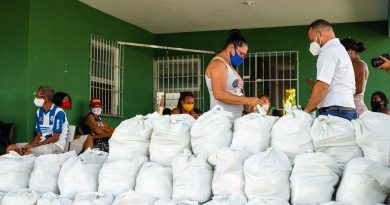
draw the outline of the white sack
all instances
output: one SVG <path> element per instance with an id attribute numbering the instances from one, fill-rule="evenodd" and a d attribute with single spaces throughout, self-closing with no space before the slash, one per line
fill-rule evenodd
<path id="1" fill-rule="evenodd" d="M 0 192 L 8 192 L 15 189 L 24 188 L 28 188 L 31 172 L 33 168 L 36 157 L 32 155 L 22 156 L 17 153 L 12 151 L 11 153 L 4 155 L 0 156 Z"/>
<path id="2" fill-rule="evenodd" d="M 292 172 L 290 179 L 291 187 L 291 202 L 293 205 L 308 204 L 319 204 L 331 201 L 333 194 L 335 190 L 335 186 L 338 182 L 341 174 L 339 168 L 338 170 L 337 161 L 333 158 L 323 153 L 307 153 L 299 155 L 295 158 L 294 164 Z"/>
<path id="3" fill-rule="evenodd" d="M 161 199 L 157 200 L 154 204 L 155 205 L 177 205 L 177 202 L 171 199 Z"/>
<path id="4" fill-rule="evenodd" d="M 313 119 L 309 114 L 301 110 L 295 109 L 290 113 L 280 118 L 274 125 L 271 132 L 271 146 L 279 149 L 286 153 L 292 161 L 298 155 L 304 153 L 313 153 L 313 146 L 310 132 Z"/>
<path id="5" fill-rule="evenodd" d="M 195 201 L 201 203 L 208 201 L 211 197 L 211 191 L 212 169 L 204 159 L 197 157 L 193 156 L 189 150 L 184 150 L 182 154 L 178 155 L 172 163 L 173 179 L 173 190 L 172 199 L 179 201 L 188 200 Z"/>
<path id="6" fill-rule="evenodd" d="M 157 201 L 157 198 L 146 194 L 138 193 L 134 192 L 133 190 L 129 190 L 129 191 L 122 194 L 116 197 L 112 205 L 154 205 L 155 201 Z"/>
<path id="7" fill-rule="evenodd" d="M 154 204 L 155 205 L 199 205 L 199 203 L 194 201 L 187 200 L 176 202 L 175 200 L 169 199 L 161 199 L 157 200 Z"/>
<path id="8" fill-rule="evenodd" d="M 221 195 L 219 196 L 214 196 L 212 201 L 210 201 L 206 203 L 203 204 L 205 205 L 244 205 L 246 202 L 243 201 L 241 197 L 239 197 L 231 195 Z"/>
<path id="9" fill-rule="evenodd" d="M 225 147 L 229 147 L 231 144 L 233 129 L 233 121 L 234 119 L 232 113 L 223 110 L 223 107 L 216 105 L 209 111 L 205 113 L 198 118 L 194 124 L 191 129 L 191 141 L 192 149 L 195 155 L 204 159 L 215 152 L 219 149 Z"/>
<path id="10" fill-rule="evenodd" d="M 76 151 L 71 151 L 61 154 L 50 154 L 42 155 L 36 158 L 29 183 L 29 188 L 43 194 L 43 193 L 52 192 L 56 194 L 59 194 L 58 184 L 58 180 L 59 174 L 62 164 L 66 162 L 69 159 L 73 157 L 77 157 Z"/>
<path id="11" fill-rule="evenodd" d="M 245 161 L 251 154 L 246 151 L 240 151 L 227 148 L 223 148 L 212 154 L 208 159 L 209 163 L 214 166 L 214 173 L 212 181 L 212 191 L 214 196 L 221 197 L 224 201 L 227 198 L 222 196 L 229 196 L 234 197 L 240 199 L 242 203 L 246 203 L 247 200 L 244 192 L 245 186 L 245 182 L 243 166 Z"/>
<path id="12" fill-rule="evenodd" d="M 150 160 L 161 164 L 165 166 L 171 166 L 173 159 L 185 149 L 190 149 L 190 131 L 191 127 L 195 121 L 193 117 L 187 114 L 182 114 L 180 115 L 162 116 L 153 122 L 153 131 L 152 135 L 149 149 L 150 153 Z"/>
<path id="13" fill-rule="evenodd" d="M 380 203 L 384 203 L 387 195 L 390 191 L 390 168 L 387 168 L 369 159 L 365 158 L 357 158 L 352 160 L 347 164 L 339 187 L 337 192 L 336 199 L 337 201 L 344 202 L 348 204 L 359 205 L 364 205 Z M 375 174 L 379 172 L 379 175 Z"/>
<path id="14" fill-rule="evenodd" d="M 278 117 L 268 116 L 264 116 L 258 113 L 251 113 L 236 119 L 234 122 L 234 130 L 231 148 L 238 150 L 245 150 L 253 154 L 259 152 L 265 151 L 270 145 L 271 130 Z"/>
<path id="15" fill-rule="evenodd" d="M 290 205 L 289 202 L 284 199 L 253 199 L 249 201 L 246 205 Z"/>
<path id="16" fill-rule="evenodd" d="M 113 201 L 113 196 L 109 194 L 103 194 L 95 192 L 84 192 L 82 193 L 78 193 L 75 197 L 75 199 L 73 205 L 111 205 Z"/>
<path id="17" fill-rule="evenodd" d="M 0 192 L 0 205 L 1 203 L 1 202 L 5 194 L 6 193 Z M 162 203 L 161 205 L 163 205 Z"/>
<path id="18" fill-rule="evenodd" d="M 390 116 L 382 113 L 366 111 L 361 116 L 360 114 L 359 119 L 351 121 L 355 125 L 356 135 L 356 143 L 361 147 L 363 151 L 364 157 L 380 163 L 386 166 L 390 166 L 390 135 L 388 131 L 390 124 Z"/>
<path id="19" fill-rule="evenodd" d="M 98 179 L 99 171 L 109 155 L 105 152 L 97 150 L 93 150 L 87 149 L 86 151 L 77 157 L 71 158 L 64 163 L 60 171 L 58 185 L 61 195 L 70 199 L 74 199 L 76 194 L 82 192 L 92 192 L 97 191 L 98 187 Z"/>
<path id="20" fill-rule="evenodd" d="M 38 201 L 39 194 L 33 190 L 29 189 L 16 189 L 7 193 L 3 198 L 1 202 L 1 205 L 36 205 L 37 199 Z"/>
<path id="21" fill-rule="evenodd" d="M 143 193 L 162 199 L 170 199 L 172 196 L 173 183 L 172 180 L 172 167 L 166 167 L 157 163 L 153 162 L 145 162 L 142 167 L 138 174 L 136 181 L 135 191 L 139 193 Z"/>
<path id="22" fill-rule="evenodd" d="M 49 192 L 40 196 L 40 197 L 38 200 L 36 205 L 73 205 L 73 203 L 71 200 L 53 193 Z"/>
<path id="23" fill-rule="evenodd" d="M 340 117 L 328 115 L 328 116 L 321 115 L 316 118 L 311 129 L 311 134 L 313 141 L 315 152 L 322 152 L 331 156 L 336 159 L 339 167 L 342 171 L 346 163 L 352 159 L 363 156 L 362 150 L 356 145 L 355 140 L 355 129 L 352 123 L 348 120 Z"/>
<path id="24" fill-rule="evenodd" d="M 290 199 L 290 192 L 289 179 L 291 172 L 292 168 L 292 164 L 290 160 L 287 155 L 283 152 L 277 149 L 273 148 L 269 148 L 267 151 L 258 153 L 252 156 L 246 160 L 244 166 L 245 182 L 245 193 L 249 200 L 256 199 L 283 199 L 287 201 Z"/>
<path id="25" fill-rule="evenodd" d="M 132 159 L 123 159 L 115 161 L 109 161 L 105 162 L 100 171 L 99 176 L 99 185 L 98 190 L 100 193 L 113 195 L 114 197 L 127 191 L 130 189 L 134 189 L 136 182 L 136 178 L 139 171 L 142 165 L 148 159 L 143 156 L 136 156 Z"/>
<path id="26" fill-rule="evenodd" d="M 152 121 L 160 116 L 156 111 L 155 113 L 146 115 L 147 116 L 138 115 L 132 118 L 123 121 L 115 128 L 114 132 L 109 141 L 109 160 L 131 159 L 136 156 L 149 156 L 149 147 L 150 139 L 152 132 Z"/>

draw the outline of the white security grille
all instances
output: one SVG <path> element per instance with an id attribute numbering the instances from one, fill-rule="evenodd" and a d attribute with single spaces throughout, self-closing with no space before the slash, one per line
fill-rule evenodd
<path id="1" fill-rule="evenodd" d="M 263 52 L 249 53 L 243 64 L 238 70 L 244 81 L 244 88 L 246 96 L 252 96 L 259 97 L 262 95 L 266 95 L 270 96 L 272 105 L 281 110 L 283 109 L 283 101 L 285 97 L 286 90 L 291 89 L 296 89 L 297 96 L 297 105 L 299 105 L 299 91 L 298 87 L 299 83 L 298 72 L 299 72 L 298 51 L 277 51 L 273 52 Z"/>
<path id="2" fill-rule="evenodd" d="M 180 92 L 187 91 L 192 92 L 195 98 L 195 106 L 193 107 L 203 111 L 204 100 L 202 90 L 204 60 L 204 56 L 199 54 L 195 55 L 175 56 L 160 57 L 154 59 L 154 98 L 155 110 L 161 113 L 164 108 L 168 108 L 172 109 L 177 107 L 177 103 L 180 96 Z"/>
<path id="3" fill-rule="evenodd" d="M 95 35 L 91 35 L 90 50 L 90 99 L 97 98 L 101 99 L 103 103 L 102 107 L 103 109 L 102 113 L 105 115 L 114 116 L 121 116 L 123 113 L 122 91 L 123 85 L 123 66 L 124 62 L 123 47 L 115 42 L 103 38 Z"/>

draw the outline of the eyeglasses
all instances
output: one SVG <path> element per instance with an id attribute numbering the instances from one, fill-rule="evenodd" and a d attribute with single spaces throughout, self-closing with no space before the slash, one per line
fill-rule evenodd
<path id="1" fill-rule="evenodd" d="M 37 95 L 36 98 L 41 99 L 42 99 L 46 96 L 42 95 Z"/>
<path id="2" fill-rule="evenodd" d="M 236 50 L 239 56 L 242 56 L 240 57 L 246 58 L 247 57 L 247 53 L 244 52 L 239 50 L 237 47 Z"/>

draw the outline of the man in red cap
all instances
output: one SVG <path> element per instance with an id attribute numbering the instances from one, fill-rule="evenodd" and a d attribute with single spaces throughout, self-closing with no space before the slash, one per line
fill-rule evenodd
<path id="1" fill-rule="evenodd" d="M 114 130 L 114 128 L 112 127 L 103 119 L 99 116 L 102 114 L 102 101 L 99 99 L 92 99 L 91 98 L 89 107 L 90 111 L 89 114 L 85 117 L 84 122 L 83 134 L 88 134 L 92 135 L 94 142 L 94 148 L 98 148 L 99 150 L 108 152 L 109 150 L 109 146 L 108 141 L 112 134 Z"/>

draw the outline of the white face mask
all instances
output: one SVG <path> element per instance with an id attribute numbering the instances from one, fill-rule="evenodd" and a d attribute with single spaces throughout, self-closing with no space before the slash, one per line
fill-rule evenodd
<path id="1" fill-rule="evenodd" d="M 93 114 L 97 115 L 101 115 L 102 111 L 102 108 L 94 108 L 91 110 Z"/>
<path id="2" fill-rule="evenodd" d="M 319 44 L 315 41 L 313 42 L 311 42 L 309 50 L 312 54 L 314 56 L 318 56 L 320 54 L 321 50 L 321 48 Z M 320 39 L 320 44 L 322 40 L 323 39 Z M 317 41 L 317 36 L 316 39 Z"/>
<path id="3" fill-rule="evenodd" d="M 38 107 L 43 107 L 44 101 L 44 99 L 35 98 L 34 100 L 34 104 Z"/>

